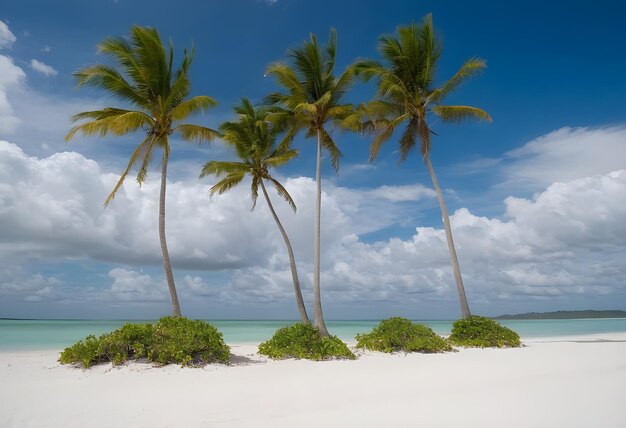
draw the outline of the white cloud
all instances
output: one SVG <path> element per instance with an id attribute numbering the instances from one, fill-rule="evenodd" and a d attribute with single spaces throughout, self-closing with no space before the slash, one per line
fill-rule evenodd
<path id="1" fill-rule="evenodd" d="M 46 45 L 40 50 L 45 53 L 50 53 L 52 50 L 52 48 L 48 45 Z"/>
<path id="2" fill-rule="evenodd" d="M 35 59 L 31 59 L 30 63 L 30 67 L 34 70 L 41 74 L 42 74 L 48 77 L 52 76 L 56 76 L 58 73 L 54 68 L 46 64 Z"/>
<path id="3" fill-rule="evenodd" d="M 15 43 L 16 39 L 15 35 L 11 32 L 7 24 L 0 20 L 0 49 L 5 48 L 10 48 L 14 42 Z"/>
<path id="4" fill-rule="evenodd" d="M 464 278 L 472 306 L 509 308 L 519 303 L 547 299 L 591 299 L 600 296 L 618 296 L 625 293 L 626 261 L 624 250 L 626 243 L 626 171 L 622 169 L 550 184 L 531 198 L 505 197 L 502 217 L 478 217 L 467 208 L 456 210 L 451 219 Z M 42 159 L 26 155 L 19 147 L 2 141 L 0 155 L 0 269 L 34 260 L 53 261 L 89 260 L 126 266 L 108 270 L 112 285 L 99 293 L 88 287 L 80 293 L 91 298 L 125 302 L 138 301 L 164 304 L 168 299 L 166 285 L 160 274 L 147 275 L 127 266 L 140 265 L 160 266 L 160 254 L 156 230 L 158 178 L 154 173 L 141 189 L 130 178 L 110 207 L 103 210 L 102 203 L 118 176 L 103 171 L 99 164 L 76 153 L 59 153 Z M 443 302 L 454 305 L 456 298 L 444 233 L 440 228 L 418 227 L 409 239 L 392 238 L 364 243 L 358 236 L 397 225 L 419 203 L 435 207 L 432 190 L 418 185 L 355 189 L 324 183 L 322 284 L 324 301 L 348 305 L 375 305 L 393 308 L 402 305 L 434 306 Z M 293 303 L 291 277 L 284 245 L 262 198 L 252 213 L 246 183 L 226 194 L 208 199 L 209 181 L 171 181 L 168 188 L 168 241 L 183 302 L 192 300 L 244 305 Z M 299 207 L 296 216 L 274 194 L 272 198 L 292 241 L 306 298 L 310 302 L 313 219 L 315 182 L 310 178 L 299 177 L 283 180 Z M 21 274 L 22 279 L 31 283 L 32 290 L 22 296 L 33 301 L 58 293 L 59 284 L 48 284 L 46 279 Z M 3 280 L 0 274 L 5 293 L 17 292 L 11 287 L 20 284 L 9 271 Z M 617 144 L 604 147 L 617 157 L 622 147 Z"/>
<path id="5" fill-rule="evenodd" d="M 149 275 L 139 273 L 135 271 L 123 268 L 114 268 L 108 274 L 114 281 L 109 291 L 115 299 L 125 301 L 137 302 L 154 301 L 162 301 L 166 300 L 166 289 L 163 281 L 153 281 Z"/>
<path id="6" fill-rule="evenodd" d="M 526 144 L 520 148 L 509 152 L 504 156 L 509 162 L 503 168 L 505 179 L 504 187 L 517 188 L 523 187 L 541 189 L 550 185 L 555 182 L 564 182 L 580 178 L 608 172 L 624 168 L 626 156 L 626 127 L 621 126 L 598 128 L 573 128 L 565 127 L 540 137 Z"/>
<path id="7" fill-rule="evenodd" d="M 21 121 L 15 114 L 13 107 L 9 101 L 9 92 L 20 88 L 25 80 L 26 76 L 22 69 L 14 64 L 13 60 L 9 57 L 0 55 L 0 135 L 9 135 L 14 133 Z"/>
<path id="8" fill-rule="evenodd" d="M 159 264 L 160 250 L 157 233 L 158 176 L 155 172 L 141 188 L 130 178 L 107 209 L 103 208 L 103 202 L 119 176 L 102 172 L 97 163 L 73 152 L 58 153 L 43 159 L 27 156 L 18 146 L 0 141 L 0 177 L 5 185 L 0 185 L 0 218 L 4 226 L 3 234 L 5 245 L 0 244 L 0 253 L 34 257 L 80 257 L 84 255 L 100 261 Z M 210 199 L 208 195 L 211 184 L 209 180 L 200 183 L 195 180 L 188 182 L 171 182 L 168 187 L 168 242 L 174 263 L 178 267 L 202 270 L 225 269 L 259 264 L 283 245 L 272 218 L 261 199 L 255 212 L 250 212 L 249 191 L 245 184 L 229 193 Z M 392 185 L 382 189 L 353 191 L 328 185 L 324 200 L 324 220 L 328 222 L 323 238 L 328 245 L 357 233 L 367 232 L 393 224 L 404 210 L 390 205 L 387 195 L 396 191 Z M 302 178 L 288 179 L 285 184 L 300 207 L 295 216 L 286 205 L 273 196 L 276 207 L 295 244 L 308 258 L 312 231 L 315 183 L 312 179 Z M 363 213 L 362 219 L 349 219 L 345 213 L 355 211 Z M 241 242 L 250 242 L 255 244 L 241 247 Z"/>

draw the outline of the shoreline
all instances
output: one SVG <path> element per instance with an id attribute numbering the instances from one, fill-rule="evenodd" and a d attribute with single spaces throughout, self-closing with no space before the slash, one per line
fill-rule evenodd
<path id="1" fill-rule="evenodd" d="M 626 426 L 622 397 L 626 395 L 626 332 L 563 337 L 523 339 L 523 348 L 495 349 L 460 348 L 458 352 L 439 354 L 389 354 L 359 351 L 359 360 L 347 361 L 268 360 L 256 354 L 256 343 L 230 344 L 234 356 L 230 365 L 210 365 L 200 368 L 183 368 L 173 365 L 159 367 L 135 362 L 117 367 L 104 363 L 85 370 L 60 365 L 56 360 L 60 351 L 0 352 L 0 399 L 4 410 L 0 415 L 0 427 L 226 427 L 361 426 L 366 427 L 395 426 L 487 426 L 528 427 L 532 426 L 579 427 L 600 426 L 608 428 Z"/>

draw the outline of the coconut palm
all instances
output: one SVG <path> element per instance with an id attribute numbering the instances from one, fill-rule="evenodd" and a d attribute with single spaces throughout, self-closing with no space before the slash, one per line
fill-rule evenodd
<path id="1" fill-rule="evenodd" d="M 366 80 L 377 78 L 377 99 L 365 106 L 364 110 L 369 119 L 365 127 L 376 134 L 370 148 L 370 160 L 374 160 L 383 144 L 389 140 L 399 126 L 404 125 L 399 142 L 401 162 L 406 159 L 418 140 L 420 151 L 433 183 L 441 209 L 445 232 L 461 307 L 463 318 L 471 316 L 468 305 L 452 234 L 449 217 L 444 199 L 430 159 L 431 137 L 430 118 L 434 116 L 447 123 L 473 119 L 491 121 L 491 117 L 484 110 L 469 106 L 458 106 L 442 105 L 443 100 L 466 80 L 484 69 L 487 65 L 482 59 L 476 58 L 467 59 L 453 77 L 439 87 L 434 84 L 435 73 L 442 49 L 441 43 L 434 33 L 431 15 L 427 15 L 422 23 L 397 28 L 397 38 L 392 35 L 380 36 L 378 49 L 386 64 L 370 60 L 359 61 L 353 65 L 354 72 Z"/>
<path id="2" fill-rule="evenodd" d="M 225 176 L 211 188 L 211 195 L 216 193 L 222 194 L 243 181 L 246 175 L 251 176 L 251 186 L 252 210 L 256 205 L 260 187 L 272 215 L 287 247 L 297 307 L 303 323 L 310 324 L 301 291 L 295 260 L 290 240 L 275 211 L 265 186 L 265 181 L 270 182 L 275 188 L 277 192 L 290 206 L 295 213 L 296 206 L 288 191 L 270 173 L 271 169 L 282 165 L 298 155 L 298 151 L 289 147 L 290 139 L 290 134 L 278 145 L 276 143 L 277 137 L 282 131 L 280 126 L 268 120 L 269 116 L 278 112 L 275 108 L 263 107 L 255 107 L 245 98 L 234 109 L 239 119 L 235 122 L 226 122 L 219 127 L 223 134 L 223 139 L 234 148 L 236 153 L 240 160 L 235 162 L 215 161 L 206 162 L 199 177 L 204 177 L 208 175 Z"/>
<path id="3" fill-rule="evenodd" d="M 187 98 L 190 92 L 189 69 L 193 59 L 193 52 L 184 51 L 182 62 L 177 70 L 173 70 L 174 51 L 172 44 L 166 51 L 156 29 L 134 26 L 131 29 L 130 39 L 115 37 L 106 39 L 98 45 L 98 51 L 112 60 L 115 66 L 100 64 L 84 68 L 74 73 L 79 87 L 87 85 L 106 90 L 131 109 L 108 107 L 101 110 L 81 112 L 72 117 L 72 122 L 81 122 L 71 129 L 65 139 L 69 141 L 77 132 L 87 136 L 96 135 L 103 137 L 109 134 L 120 136 L 141 130 L 145 135 L 133 152 L 126 168 L 104 204 L 110 203 L 134 166 L 139 166 L 136 181 L 141 185 L 146 179 L 149 165 L 157 148 L 161 150 L 161 175 L 158 229 L 165 273 L 175 317 L 181 314 L 165 234 L 165 205 L 168 161 L 170 154 L 169 135 L 176 134 L 186 141 L 209 141 L 220 133 L 212 129 L 180 122 L 195 113 L 205 111 L 216 104 L 212 98 L 205 96 Z"/>
<path id="4" fill-rule="evenodd" d="M 314 34 L 310 34 L 310 40 L 304 42 L 300 47 L 288 50 L 287 55 L 291 62 L 291 66 L 282 62 L 276 62 L 269 65 L 265 75 L 274 75 L 284 92 L 273 92 L 266 98 L 269 103 L 276 104 L 288 111 L 288 118 L 291 123 L 291 134 L 303 130 L 307 137 L 317 137 L 316 182 L 317 186 L 315 219 L 314 250 L 313 295 L 314 323 L 324 337 L 329 335 L 323 318 L 320 289 L 321 189 L 321 158 L 323 149 L 327 150 L 332 165 L 337 171 L 341 154 L 327 126 L 348 127 L 347 121 L 353 110 L 351 105 L 340 103 L 341 99 L 352 83 L 353 75 L 350 70 L 346 70 L 338 77 L 334 76 L 334 71 L 337 43 L 337 32 L 331 28 L 328 42 L 325 47 L 320 47 Z"/>

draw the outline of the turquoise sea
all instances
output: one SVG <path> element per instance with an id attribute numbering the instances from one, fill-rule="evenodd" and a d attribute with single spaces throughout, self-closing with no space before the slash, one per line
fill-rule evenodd
<path id="1" fill-rule="evenodd" d="M 114 330 L 127 322 L 139 323 L 152 321 L 100 320 L 0 320 L 0 351 L 8 351 L 61 349 L 91 334 L 97 335 Z M 534 338 L 616 332 L 626 332 L 626 317 L 606 319 L 535 320 L 509 320 L 500 322 L 516 331 L 524 338 Z M 268 339 L 278 328 L 297 322 L 285 320 L 207 320 L 222 332 L 227 343 L 259 342 Z M 355 334 L 369 331 L 379 321 L 375 320 L 360 320 L 356 321 L 328 321 L 327 325 L 330 332 L 344 340 L 354 340 Z M 429 326 L 439 334 L 446 335 L 450 333 L 453 320 L 416 320 L 418 322 Z"/>

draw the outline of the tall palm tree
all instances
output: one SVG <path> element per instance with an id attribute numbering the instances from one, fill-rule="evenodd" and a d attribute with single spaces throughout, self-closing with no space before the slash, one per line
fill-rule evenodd
<path id="1" fill-rule="evenodd" d="M 119 37 L 108 38 L 98 45 L 98 52 L 107 56 L 114 62 L 115 66 L 100 64 L 84 68 L 74 73 L 79 87 L 87 85 L 106 90 L 131 109 L 108 107 L 101 110 L 81 112 L 72 117 L 73 122 L 82 122 L 73 127 L 65 138 L 67 142 L 79 132 L 86 136 L 95 135 L 103 137 L 109 134 L 120 136 L 137 131 L 143 131 L 145 136 L 133 152 L 126 168 L 113 190 L 105 201 L 105 207 L 111 202 L 133 167 L 139 165 L 136 181 L 141 185 L 146 180 L 149 164 L 157 148 L 162 150 L 161 163 L 161 179 L 159 205 L 159 235 L 165 273 L 175 317 L 181 315 L 165 234 L 165 205 L 168 161 L 170 154 L 169 136 L 176 133 L 185 141 L 210 141 L 220 133 L 212 129 L 192 124 L 179 123 L 194 113 L 206 111 L 216 103 L 209 96 L 198 96 L 187 98 L 190 92 L 189 69 L 193 59 L 193 51 L 185 50 L 181 65 L 177 70 L 173 70 L 174 49 L 171 43 L 166 52 L 156 29 L 132 26 L 129 40 Z"/>
<path id="2" fill-rule="evenodd" d="M 323 336 L 329 336 L 323 317 L 320 291 L 321 189 L 321 158 L 323 148 L 329 153 L 331 163 L 337 171 L 341 154 L 327 127 L 331 125 L 343 128 L 348 127 L 348 120 L 353 110 L 352 105 L 340 103 L 341 98 L 349 88 L 353 79 L 353 74 L 348 68 L 339 77 L 335 77 L 334 71 L 337 43 L 337 32 L 331 28 L 328 43 L 325 47 L 320 47 L 314 34 L 310 34 L 310 40 L 304 42 L 300 47 L 288 50 L 287 55 L 291 62 L 291 66 L 281 62 L 276 62 L 269 65 L 265 75 L 274 75 L 284 92 L 271 93 L 267 98 L 268 102 L 280 106 L 289 112 L 292 133 L 304 130 L 307 137 L 317 136 L 316 182 L 317 186 L 316 201 L 314 244 L 313 302 L 314 316 L 314 324 Z"/>
<path id="3" fill-rule="evenodd" d="M 419 140 L 419 149 L 432 180 L 440 206 L 457 289 L 459 296 L 462 316 L 465 318 L 471 315 L 466 296 L 452 234 L 449 217 L 443 196 L 429 156 L 431 147 L 431 129 L 428 122 L 433 115 L 445 122 L 460 122 L 467 119 L 491 121 L 490 115 L 482 109 L 468 106 L 441 105 L 447 95 L 453 92 L 459 85 L 485 68 L 487 64 L 482 59 L 476 58 L 467 59 L 453 77 L 439 87 L 434 84 L 434 77 L 442 46 L 435 34 L 430 13 L 419 25 L 415 24 L 397 28 L 397 38 L 392 35 L 380 36 L 378 49 L 386 64 L 370 60 L 359 61 L 352 66 L 355 74 L 360 75 L 366 80 L 377 78 L 377 99 L 364 107 L 366 115 L 370 118 L 365 127 L 376 133 L 370 149 L 370 161 L 375 159 L 383 143 L 389 140 L 399 126 L 405 124 L 399 141 L 400 157 L 403 162 Z"/>
<path id="4" fill-rule="evenodd" d="M 289 148 L 290 138 L 289 134 L 278 146 L 276 142 L 278 134 L 282 132 L 281 126 L 269 121 L 269 116 L 277 112 L 276 108 L 260 107 L 255 108 L 245 97 L 234 109 L 238 116 L 238 122 L 226 122 L 219 127 L 223 134 L 223 139 L 235 149 L 237 155 L 241 161 L 230 162 L 220 161 L 210 161 L 204 165 L 200 177 L 214 174 L 219 177 L 225 176 L 211 188 L 211 195 L 224 193 L 241 182 L 247 174 L 251 177 L 251 197 L 253 202 L 252 209 L 256 206 L 258 191 L 260 187 L 273 217 L 287 247 L 297 306 L 302 323 L 309 324 L 309 320 L 302 295 L 294 256 L 290 240 L 275 211 L 270 199 L 264 183 L 267 179 L 275 187 L 277 192 L 290 206 L 296 212 L 296 206 L 288 191 L 270 173 L 271 168 L 280 166 L 297 156 L 298 151 Z"/>

